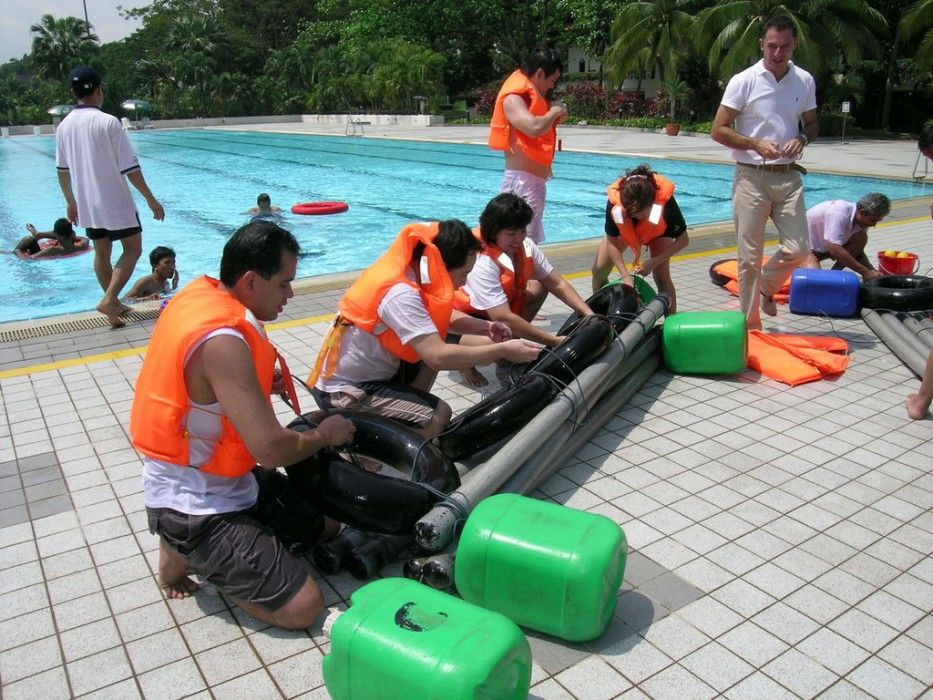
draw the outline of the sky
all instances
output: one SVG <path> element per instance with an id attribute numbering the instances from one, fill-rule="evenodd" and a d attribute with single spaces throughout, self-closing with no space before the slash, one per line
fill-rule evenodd
<path id="1" fill-rule="evenodd" d="M 50 14 L 56 18 L 72 16 L 84 18 L 84 2 L 80 0 L 0 0 L 0 63 L 5 63 L 11 58 L 19 58 L 30 51 L 32 39 L 29 29 L 31 25 L 38 23 L 43 15 Z M 120 17 L 117 7 L 133 8 L 150 4 L 145 0 L 85 0 L 88 18 L 94 32 L 103 43 L 119 40 L 132 33 L 139 25 L 138 20 L 129 21 Z"/>

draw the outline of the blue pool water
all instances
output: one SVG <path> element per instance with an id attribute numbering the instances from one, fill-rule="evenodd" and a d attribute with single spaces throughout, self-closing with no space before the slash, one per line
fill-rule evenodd
<path id="1" fill-rule="evenodd" d="M 377 258 L 405 223 L 459 217 L 473 227 L 485 203 L 497 193 L 502 174 L 502 156 L 482 146 L 390 140 L 203 130 L 139 132 L 129 134 L 151 188 L 166 208 L 165 222 L 154 222 L 144 202 L 136 197 L 143 224 L 143 251 L 133 279 L 149 273 L 147 254 L 156 244 L 174 247 L 183 284 L 201 273 L 217 274 L 223 243 L 248 218 L 242 213 L 255 204 L 257 193 L 266 192 L 286 213 L 283 225 L 295 234 L 307 254 L 299 262 L 299 277 L 361 269 Z M 54 168 L 54 139 L 48 136 L 0 139 L 0 249 L 8 251 L 23 234 L 26 221 L 46 231 L 65 211 Z M 91 310 L 102 295 L 92 271 L 92 255 L 33 263 L 0 254 L 0 322 Z M 645 160 L 618 156 L 562 152 L 556 165 L 556 177 L 549 185 L 545 223 L 548 244 L 602 235 L 606 185 L 623 171 Z M 732 166 L 667 160 L 653 165 L 677 184 L 677 197 L 689 226 L 730 219 Z M 831 198 L 857 199 L 868 191 L 879 190 L 896 199 L 928 194 L 929 188 L 909 182 L 810 174 L 805 180 L 808 206 Z M 307 217 L 287 214 L 292 203 L 318 200 L 348 201 L 350 210 L 340 215 Z"/>

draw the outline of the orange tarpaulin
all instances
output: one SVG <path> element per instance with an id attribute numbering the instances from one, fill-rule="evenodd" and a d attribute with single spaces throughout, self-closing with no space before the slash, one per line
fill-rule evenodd
<path id="1" fill-rule="evenodd" d="M 739 295 L 737 279 L 737 259 L 731 259 L 722 262 L 714 267 L 714 271 L 730 279 L 722 287 L 727 290 L 735 296 Z M 787 282 L 772 296 L 777 303 L 786 303 L 789 296 L 789 282 Z M 767 264 L 768 258 L 762 258 L 762 265 Z"/>
<path id="2" fill-rule="evenodd" d="M 848 366 L 848 343 L 843 338 L 824 336 L 805 336 L 771 333 L 749 330 L 747 366 L 765 376 L 793 386 L 821 379 L 826 376 L 842 373 Z"/>

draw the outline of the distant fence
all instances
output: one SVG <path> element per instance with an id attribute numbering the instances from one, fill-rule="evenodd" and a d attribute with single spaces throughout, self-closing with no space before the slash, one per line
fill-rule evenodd
<path id="1" fill-rule="evenodd" d="M 444 125 L 444 117 L 436 115 L 402 114 L 305 114 L 301 115 L 283 115 L 201 118 L 161 120 L 152 120 L 145 125 L 152 128 L 192 128 L 222 126 L 279 123 L 300 123 L 341 126 L 351 121 L 362 121 L 375 126 L 386 126 L 390 125 L 420 127 Z M 38 135 L 49 135 L 54 133 L 55 125 L 61 120 L 55 117 L 52 124 L 10 126 L 0 127 L 0 136 Z M 132 124 L 138 128 L 143 124 L 140 120 L 133 120 Z"/>

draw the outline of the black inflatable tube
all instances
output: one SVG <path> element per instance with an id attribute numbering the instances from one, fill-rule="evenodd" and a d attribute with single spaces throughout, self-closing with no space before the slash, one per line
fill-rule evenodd
<path id="1" fill-rule="evenodd" d="M 709 275 L 712 282 L 716 285 L 721 287 L 730 281 L 730 277 L 720 274 L 715 268 L 721 264 L 729 261 L 736 260 L 735 258 L 728 258 L 715 261 L 709 268 Z"/>
<path id="2" fill-rule="evenodd" d="M 307 459 L 285 469 L 295 489 L 322 512 L 334 519 L 362 530 L 391 534 L 410 534 L 415 522 L 440 500 L 440 495 L 417 482 L 385 476 L 367 471 L 344 459 L 336 450 L 321 450 Z M 372 457 L 400 469 L 409 469 L 413 463 L 412 476 L 442 492 L 452 491 L 459 486 L 459 477 L 451 460 L 432 444 L 428 442 L 421 450 L 422 439 L 405 426 L 381 417 L 349 412 L 339 412 L 357 426 L 352 448 L 363 455 Z M 307 416 L 294 420 L 289 427 L 300 431 L 307 428 L 312 419 Z"/>
<path id="3" fill-rule="evenodd" d="M 631 286 L 623 283 L 612 283 L 604 286 L 586 300 L 587 305 L 596 313 L 608 317 L 617 333 L 620 333 L 637 314 L 639 306 L 639 299 L 637 291 Z M 558 330 L 557 335 L 566 335 L 571 332 L 581 319 L 580 314 L 573 312 Z"/>
<path id="4" fill-rule="evenodd" d="M 595 315 L 580 320 L 577 325 L 556 348 L 542 350 L 537 361 L 533 363 L 525 370 L 525 374 L 538 373 L 553 377 L 560 385 L 565 385 L 573 380 L 580 371 L 606 350 L 615 334 L 614 326 L 606 317 Z"/>
<path id="5" fill-rule="evenodd" d="M 860 300 L 862 308 L 900 311 L 923 311 L 933 309 L 933 279 L 919 275 L 888 275 L 864 281 L 860 291 Z"/>
<path id="6" fill-rule="evenodd" d="M 511 386 L 494 393 L 459 415 L 439 438 L 440 446 L 444 453 L 454 460 L 460 460 L 484 449 L 509 436 L 523 426 L 549 403 L 557 392 L 557 385 L 541 375 L 527 375 Z"/>

